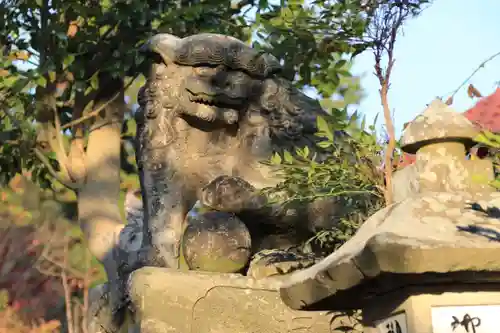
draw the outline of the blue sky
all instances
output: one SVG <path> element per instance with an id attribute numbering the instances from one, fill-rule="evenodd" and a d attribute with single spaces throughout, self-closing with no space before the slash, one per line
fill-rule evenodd
<path id="1" fill-rule="evenodd" d="M 392 83 L 389 95 L 390 106 L 393 111 L 397 135 L 401 133 L 402 125 L 413 118 L 425 109 L 426 104 L 437 96 L 445 96 L 459 86 L 485 59 L 500 51 L 500 0 L 435 0 L 433 4 L 418 17 L 406 23 L 402 34 L 397 41 L 395 53 L 396 61 L 392 76 Z M 367 123 L 371 123 L 379 112 L 378 125 L 383 121 L 382 109 L 378 93 L 379 84 L 373 73 L 373 55 L 368 52 L 357 57 L 354 64 L 353 73 L 362 77 L 362 84 L 366 95 L 357 109 L 367 116 Z M 497 57 L 476 74 L 470 82 L 484 95 L 492 93 L 500 80 L 500 57 Z M 453 106 L 456 111 L 465 111 L 477 101 L 468 98 L 465 87 L 455 95 Z"/>

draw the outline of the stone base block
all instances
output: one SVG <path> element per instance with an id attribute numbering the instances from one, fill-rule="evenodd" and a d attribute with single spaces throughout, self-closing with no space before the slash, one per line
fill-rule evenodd
<path id="1" fill-rule="evenodd" d="M 290 309 L 281 300 L 278 290 L 282 280 L 275 278 L 258 280 L 235 274 L 222 274 L 195 272 L 182 272 L 163 268 L 145 267 L 134 272 L 129 281 L 129 293 L 136 311 L 135 316 L 141 329 L 141 333 L 186 333 L 190 332 L 203 333 L 282 333 L 286 332 L 303 333 L 362 332 L 361 326 L 354 315 L 313 311 L 298 311 Z"/>

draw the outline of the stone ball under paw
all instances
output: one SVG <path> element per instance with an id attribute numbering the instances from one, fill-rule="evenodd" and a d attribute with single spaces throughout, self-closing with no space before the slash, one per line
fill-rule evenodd
<path id="1" fill-rule="evenodd" d="M 233 214 L 224 212 L 212 211 L 205 211 L 194 215 L 188 216 L 188 222 L 181 241 L 181 250 L 185 261 L 190 270 L 215 272 L 224 273 L 233 273 L 241 271 L 247 264 L 251 255 L 251 241 L 250 232 L 242 221 Z"/>

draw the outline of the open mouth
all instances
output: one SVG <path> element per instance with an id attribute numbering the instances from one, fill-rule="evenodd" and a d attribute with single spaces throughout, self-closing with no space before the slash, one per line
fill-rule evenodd
<path id="1" fill-rule="evenodd" d="M 222 100 L 218 98 L 212 96 L 199 94 L 200 95 L 194 95 L 191 93 L 189 93 L 189 101 L 192 102 L 209 106 L 228 109 L 237 109 L 241 108 L 243 104 L 241 100 L 237 99 L 228 99 Z"/>
<path id="2" fill-rule="evenodd" d="M 211 106 L 219 106 L 214 99 L 214 98 L 207 96 L 195 96 L 190 94 L 189 96 L 189 100 L 192 102 L 200 104 L 203 104 Z"/>

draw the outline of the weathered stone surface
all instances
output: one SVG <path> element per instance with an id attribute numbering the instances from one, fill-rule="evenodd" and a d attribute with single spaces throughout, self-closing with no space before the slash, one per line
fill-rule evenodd
<path id="1" fill-rule="evenodd" d="M 292 83 L 279 75 L 279 64 L 269 56 L 231 37 L 212 34 L 202 34 L 181 38 L 166 34 L 160 34 L 153 37 L 146 46 L 150 66 L 145 86 L 139 93 L 138 100 L 140 104 L 137 131 L 137 164 L 140 169 L 142 194 L 145 201 L 145 222 L 143 226 L 144 247 L 149 247 L 148 265 L 179 268 L 180 248 L 185 215 L 196 201 L 200 190 L 219 176 L 239 177 L 257 189 L 276 186 L 280 181 L 277 166 L 263 163 L 277 153 L 290 152 L 295 155 L 297 148 L 307 147 L 319 162 L 331 156 L 331 149 L 318 147 L 317 117 L 328 115 L 316 100 L 310 98 L 294 87 Z M 332 228 L 335 223 L 330 218 L 332 209 L 309 209 L 314 203 L 304 202 L 297 216 L 285 216 L 284 210 L 268 210 L 258 218 L 251 219 L 261 233 L 257 236 L 250 230 L 255 251 L 261 250 L 260 245 L 273 243 L 272 249 L 299 245 L 314 235 L 318 228 Z M 351 144 L 344 132 L 335 132 L 335 146 Z M 346 154 L 355 163 L 355 156 Z"/>
<path id="2" fill-rule="evenodd" d="M 439 99 L 435 99 L 422 114 L 418 115 L 408 126 L 405 130 L 401 141 L 401 145 L 403 150 L 408 153 L 413 154 L 424 145 L 431 141 L 442 139 L 453 140 L 459 140 L 463 142 L 472 143 L 472 139 L 479 133 L 476 127 L 466 118 L 461 114 L 455 111 Z"/>
<path id="3" fill-rule="evenodd" d="M 91 333 L 104 333 L 108 331 L 118 331 L 120 327 L 113 322 L 114 320 L 111 307 L 109 305 L 109 289 L 108 284 L 100 284 L 90 289 L 88 295 L 89 309 L 87 309 L 88 323 L 87 330 Z"/>
<path id="4" fill-rule="evenodd" d="M 235 38 L 230 36 L 212 33 L 202 33 L 181 38 L 167 34 L 159 34 L 154 36 L 148 43 L 146 47 L 162 55 L 167 62 L 172 61 L 180 65 L 193 66 L 202 63 L 213 65 L 222 65 L 235 70 L 242 70 L 256 77 L 263 78 L 275 73 L 280 72 L 282 68 L 278 60 L 270 54 L 253 49 L 241 41 Z"/>
<path id="5" fill-rule="evenodd" d="M 251 241 L 250 232 L 242 221 L 236 215 L 229 213 L 200 208 L 196 204 L 194 208 L 189 212 L 186 221 L 186 225 L 181 242 L 181 250 L 188 267 L 192 270 L 198 270 L 212 272 L 231 273 L 240 271 L 246 266 L 251 255 Z"/>
<path id="6" fill-rule="evenodd" d="M 393 174 L 392 182 L 392 186 L 393 196 L 394 202 L 399 202 L 407 198 L 415 195 L 419 193 L 419 187 L 418 172 L 415 164 L 412 164 L 397 171 Z"/>
<path id="7" fill-rule="evenodd" d="M 356 319 L 346 314 L 321 312 L 309 312 L 292 310 L 282 303 L 277 289 L 282 281 L 274 279 L 256 280 L 234 274 L 216 274 L 197 272 L 181 272 L 169 269 L 148 267 L 135 271 L 130 277 L 128 290 L 135 310 L 136 317 L 141 321 L 141 333 L 186 332 L 209 333 L 225 333 L 229 332 L 248 333 L 264 333 L 305 332 L 318 333 L 345 332 L 347 327 L 360 328 Z"/>
<path id="8" fill-rule="evenodd" d="M 186 260 L 195 269 L 233 271 L 244 264 L 246 250 L 238 254 L 228 270 L 227 260 L 232 254 L 234 246 L 221 241 L 238 238 L 237 243 L 246 248 L 246 232 L 236 219 L 221 222 L 220 216 L 205 216 L 205 222 L 214 222 L 207 228 L 185 223 L 186 214 L 200 198 L 200 190 L 224 200 L 211 200 L 218 210 L 222 206 L 247 210 L 238 215 L 251 232 L 253 252 L 268 248 L 286 249 L 304 243 L 319 230 L 333 227 L 337 222 L 330 217 L 339 215 L 334 201 L 304 202 L 291 209 L 263 208 L 259 197 L 250 192 L 281 183 L 276 165 L 261 163 L 277 153 L 290 152 L 295 155 L 297 148 L 307 147 L 320 163 L 331 156 L 331 150 L 317 145 L 322 139 L 317 136 L 317 117 L 329 115 L 316 100 L 309 98 L 279 74 L 281 67 L 273 57 L 250 47 L 232 37 L 210 34 L 200 34 L 182 39 L 168 34 L 161 34 L 153 37 L 143 50 L 147 51 L 149 66 L 145 85 L 138 93 L 136 157 L 144 206 L 144 219 L 123 227 L 119 243 L 110 256 L 112 264 L 105 265 L 110 282 L 109 309 L 119 326 L 130 295 L 122 290 L 130 273 L 142 266 L 168 267 L 172 269 L 185 269 Z M 214 275 L 205 283 L 202 274 L 178 275 L 162 274 L 160 269 L 157 276 L 150 277 L 155 281 L 154 293 L 147 290 L 136 293 L 145 303 L 134 303 L 142 314 L 142 332 L 186 331 L 185 324 L 195 328 L 190 331 L 280 332 L 296 328 L 300 331 L 330 331 L 326 320 L 315 322 L 317 315 L 291 312 L 279 301 L 275 288 L 258 286 L 253 290 L 250 278 L 244 278 L 245 284 L 238 286 Z M 344 132 L 335 133 L 335 148 L 352 144 Z M 208 251 L 212 267 L 199 261 L 199 255 Z M 194 308 L 200 312 L 201 319 L 189 320 Z M 346 153 L 346 158 L 356 163 L 355 155 Z M 207 184 L 217 184 L 211 193 Z M 217 182 L 218 177 L 225 176 L 227 181 Z M 230 236 L 229 225 L 237 231 Z M 136 288 L 149 286 L 138 283 Z M 215 240 L 212 245 L 203 244 Z"/>
<path id="9" fill-rule="evenodd" d="M 405 133 L 404 144 L 418 147 L 415 168 L 406 174 L 408 181 L 417 182 L 407 193 L 400 194 L 396 203 L 377 212 L 366 221 L 352 238 L 327 258 L 315 265 L 302 271 L 292 273 L 282 288 L 281 294 L 286 304 L 296 309 L 322 301 L 331 308 L 360 307 L 375 294 L 417 282 L 421 284 L 443 282 L 500 281 L 500 261 L 496 260 L 500 255 L 500 194 L 485 182 L 493 178 L 492 162 L 487 160 L 465 160 L 464 142 L 456 139 L 473 135 L 472 125 L 458 113 L 453 113 L 440 102 L 435 101 L 414 124 L 408 127 L 410 134 Z M 477 176 L 482 177 L 482 183 L 475 180 Z M 442 140 L 432 141 L 433 137 Z"/>
<path id="10" fill-rule="evenodd" d="M 419 192 L 432 191 L 438 192 L 473 191 L 489 192 L 491 190 L 488 182 L 492 180 L 494 175 L 491 161 L 465 160 L 466 151 L 472 144 L 472 139 L 479 131 L 461 114 L 456 112 L 439 100 L 434 100 L 431 105 L 406 128 L 403 136 L 402 149 L 416 153 L 416 162 L 413 171 L 408 169 L 407 173 L 411 173 L 409 182 L 419 184 L 415 187 Z"/>
<path id="11" fill-rule="evenodd" d="M 303 269 L 311 266 L 316 263 L 317 259 L 314 255 L 299 255 L 288 251 L 278 250 L 264 250 L 255 254 L 251 261 L 247 272 L 247 276 L 257 279 L 267 278 L 273 276 L 282 276 L 286 279 L 285 275 L 297 270 Z"/>
<path id="12" fill-rule="evenodd" d="M 212 181 L 201 189 L 199 196 L 202 204 L 215 210 L 224 212 L 239 213 L 245 210 L 255 210 L 262 209 L 267 202 L 267 198 L 256 190 L 257 189 L 249 183 L 240 177 L 222 175 L 217 177 Z"/>
<path id="13" fill-rule="evenodd" d="M 109 297 L 109 283 L 105 283 L 96 286 L 90 289 L 88 298 L 89 302 L 89 307 L 87 310 L 87 316 L 88 320 L 86 329 L 88 333 L 140 333 L 139 327 L 136 324 L 133 319 L 130 312 L 126 310 L 119 313 L 120 319 L 115 315 L 113 315 Z"/>
<path id="14" fill-rule="evenodd" d="M 494 178 L 493 166 L 489 160 L 465 160 L 466 150 L 472 141 L 472 137 L 478 133 L 475 127 L 461 114 L 454 111 L 439 100 L 434 100 L 428 108 L 411 123 L 405 130 L 402 141 L 402 149 L 416 153 L 416 163 L 396 172 L 393 178 L 393 190 L 395 201 L 400 201 L 417 193 L 428 191 L 435 192 L 452 192 L 457 191 L 488 192 L 492 190 L 488 182 Z"/>
<path id="15" fill-rule="evenodd" d="M 342 290 L 348 290 L 366 281 L 366 279 L 380 276 L 385 273 L 406 274 L 420 274 L 431 272 L 450 274 L 454 272 L 469 271 L 479 278 L 480 272 L 500 272 L 500 261 L 496 260 L 500 255 L 500 221 L 498 217 L 490 216 L 482 210 L 494 212 L 500 209 L 500 193 L 485 194 L 480 198 L 465 193 L 428 193 L 424 196 L 410 198 L 381 210 L 368 219 L 354 236 L 334 253 L 319 263 L 302 271 L 292 273 L 282 291 L 283 301 L 293 308 L 300 308 L 305 305 L 317 302 Z M 346 297 L 357 298 L 358 306 L 364 295 L 352 295 Z M 323 290 L 320 295 L 316 290 Z M 470 207 L 478 205 L 475 210 Z M 420 283 L 424 283 L 423 276 Z"/>

